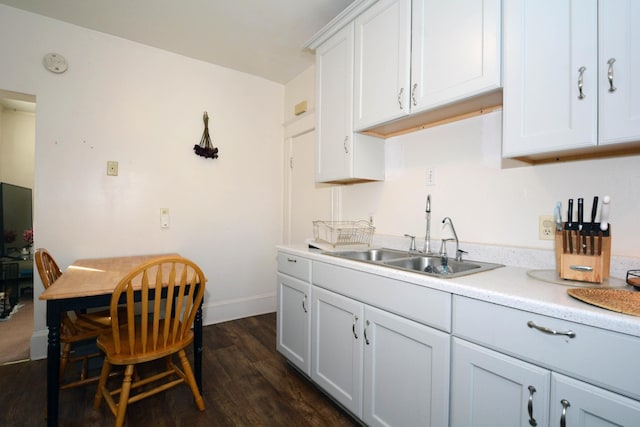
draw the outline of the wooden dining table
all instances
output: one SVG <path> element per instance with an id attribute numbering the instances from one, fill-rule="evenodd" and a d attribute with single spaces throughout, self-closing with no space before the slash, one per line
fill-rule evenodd
<path id="1" fill-rule="evenodd" d="M 116 286 L 123 277 L 137 266 L 158 257 L 171 255 L 180 256 L 176 253 L 171 254 L 157 254 L 90 259 L 79 259 L 72 263 L 54 283 L 41 294 L 39 298 L 46 301 L 47 306 L 46 321 L 48 329 L 47 372 L 47 426 L 58 426 L 60 353 L 61 313 L 71 310 L 81 310 L 109 306 L 112 294 Z M 199 306 L 194 323 L 194 374 L 199 388 L 202 393 L 202 312 Z"/>

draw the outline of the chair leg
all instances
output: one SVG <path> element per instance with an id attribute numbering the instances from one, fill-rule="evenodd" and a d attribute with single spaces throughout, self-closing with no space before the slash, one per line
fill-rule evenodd
<path id="1" fill-rule="evenodd" d="M 59 377 L 60 383 L 63 383 L 65 373 L 68 362 L 70 357 L 71 347 L 71 343 L 66 343 L 64 344 L 61 356 L 60 363 L 60 372 Z"/>
<path id="2" fill-rule="evenodd" d="M 125 372 L 120 395 L 117 406 L 118 408 L 115 426 L 119 427 L 123 426 L 130 392 L 131 388 L 132 377 L 134 370 L 134 365 L 127 365 Z"/>
<path id="3" fill-rule="evenodd" d="M 187 380 L 187 383 L 191 389 L 194 397 L 195 402 L 197 406 L 200 411 L 204 411 L 205 405 L 201 394 L 199 390 L 192 370 L 189 362 L 187 358 L 184 350 L 180 350 L 178 354 Z"/>
<path id="4" fill-rule="evenodd" d="M 108 378 L 111 369 L 111 365 L 109 361 L 105 358 L 103 364 L 99 381 L 96 394 L 94 400 L 94 409 L 98 410 L 100 406 L 103 395 L 103 391 L 106 386 L 106 382 Z"/>

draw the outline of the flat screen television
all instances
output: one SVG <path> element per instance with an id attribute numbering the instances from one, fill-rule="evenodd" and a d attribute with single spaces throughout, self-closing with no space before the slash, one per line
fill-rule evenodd
<path id="1" fill-rule="evenodd" d="M 2 226 L 3 234 L 0 245 L 1 250 L 0 254 L 4 257 L 19 258 L 21 249 L 29 244 L 23 238 L 23 234 L 25 230 L 32 229 L 32 189 L 6 183 L 0 183 L 0 225 Z"/>

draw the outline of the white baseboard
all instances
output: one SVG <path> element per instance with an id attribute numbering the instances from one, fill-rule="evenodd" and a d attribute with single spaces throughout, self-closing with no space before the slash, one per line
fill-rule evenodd
<path id="1" fill-rule="evenodd" d="M 276 293 L 270 293 L 268 294 L 255 295 L 250 297 L 222 301 L 203 306 L 203 325 L 209 325 L 246 317 L 275 312 L 277 297 Z"/>
<path id="2" fill-rule="evenodd" d="M 203 305 L 203 325 L 209 325 L 242 318 L 274 312 L 276 311 L 276 302 L 277 298 L 276 293 L 271 293 L 217 302 L 211 304 Z M 47 358 L 48 329 L 35 331 L 31 338 L 31 360 L 37 360 Z"/>

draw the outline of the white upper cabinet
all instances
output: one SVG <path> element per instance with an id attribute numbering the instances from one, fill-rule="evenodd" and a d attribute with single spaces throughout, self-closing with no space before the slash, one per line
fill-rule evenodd
<path id="1" fill-rule="evenodd" d="M 503 155 L 507 157 L 520 157 L 541 158 L 564 153 L 580 154 L 603 149 L 601 145 L 638 140 L 640 136 L 640 86 L 631 81 L 640 71 L 640 32 L 634 24 L 640 17 L 640 3 L 631 0 L 516 0 L 504 0 L 504 70 Z M 612 74 L 614 92 L 609 92 L 609 69 Z M 616 60 L 610 66 L 609 59 Z"/>
<path id="2" fill-rule="evenodd" d="M 316 137 L 316 182 L 348 182 L 370 180 L 384 180 L 384 140 L 370 136 L 355 134 L 353 130 L 353 64 L 354 24 L 351 22 L 319 46 L 316 51 L 317 126 Z"/>
<path id="3" fill-rule="evenodd" d="M 410 110 L 409 104 L 411 23 L 411 0 L 380 0 L 355 19 L 355 107 L 354 128 L 359 130 L 409 114 Z"/>
<path id="4" fill-rule="evenodd" d="M 636 0 L 600 0 L 599 5 L 599 87 L 600 99 L 599 122 L 599 143 L 603 145 L 640 140 L 640 25 L 640 3 Z"/>
<path id="5" fill-rule="evenodd" d="M 440 0 L 413 0 L 412 5 L 411 80 L 411 111 L 415 113 L 453 102 L 499 88 L 501 84 L 501 0 L 449 0 L 445 2 Z"/>
<path id="6" fill-rule="evenodd" d="M 380 0 L 356 19 L 355 36 L 355 105 L 354 126 L 356 130 L 365 130 L 407 115 L 433 109 L 500 88 L 501 80 L 501 0 L 452 0 L 445 2 L 437 0 Z"/>

